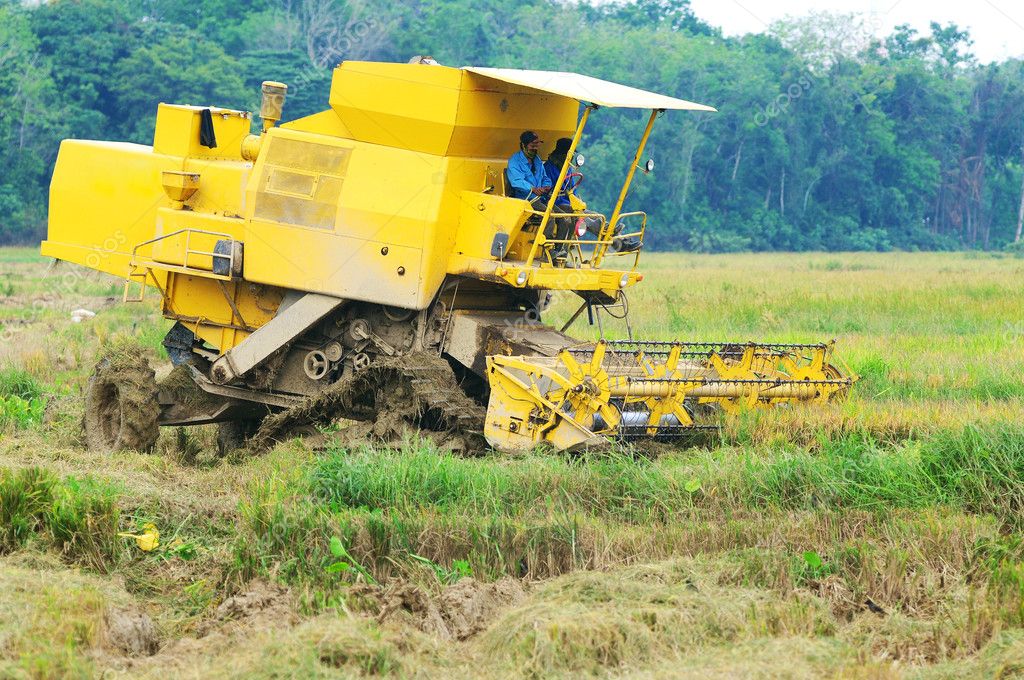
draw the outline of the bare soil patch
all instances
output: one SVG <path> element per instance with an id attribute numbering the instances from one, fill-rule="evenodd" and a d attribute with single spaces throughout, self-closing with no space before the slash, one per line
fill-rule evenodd
<path id="1" fill-rule="evenodd" d="M 379 601 L 378 622 L 398 620 L 410 623 L 421 630 L 445 640 L 466 640 L 485 630 L 504 609 L 516 605 L 525 598 L 527 590 L 523 583 L 515 579 L 507 578 L 491 583 L 483 583 L 471 578 L 464 578 L 433 596 L 419 587 L 409 583 L 400 583 L 394 586 L 384 588 L 374 587 L 365 588 L 360 594 Z"/>

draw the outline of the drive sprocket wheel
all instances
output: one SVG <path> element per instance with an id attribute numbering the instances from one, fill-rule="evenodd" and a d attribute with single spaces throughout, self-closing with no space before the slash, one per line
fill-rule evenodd
<path id="1" fill-rule="evenodd" d="M 156 377 L 140 347 L 119 347 L 107 352 L 97 363 L 86 387 L 83 426 L 88 447 L 93 450 L 108 452 L 123 450 L 150 451 L 156 443 L 159 433 Z"/>

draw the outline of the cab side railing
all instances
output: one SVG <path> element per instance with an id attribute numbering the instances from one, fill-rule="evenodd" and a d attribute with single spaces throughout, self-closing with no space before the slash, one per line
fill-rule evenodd
<path id="1" fill-rule="evenodd" d="M 631 270 L 636 270 L 639 263 L 641 248 L 620 252 L 612 249 L 617 240 L 621 243 L 630 239 L 638 239 L 641 245 L 645 236 L 647 221 L 647 215 L 643 210 L 619 214 L 618 224 L 632 224 L 637 226 L 624 226 L 618 234 L 612 234 L 606 217 L 600 213 L 586 212 L 556 213 L 551 215 L 552 220 L 570 219 L 574 221 L 574 227 L 568 238 L 560 239 L 547 237 L 539 228 L 533 240 L 525 266 L 530 267 L 540 262 L 555 266 L 553 252 L 560 246 L 565 246 L 570 255 L 576 256 L 579 263 L 598 269 L 606 257 L 634 256 Z M 597 219 L 600 226 L 596 238 L 580 238 L 575 227 L 581 219 Z M 525 212 L 531 217 L 543 218 L 544 210 L 529 210 Z"/>

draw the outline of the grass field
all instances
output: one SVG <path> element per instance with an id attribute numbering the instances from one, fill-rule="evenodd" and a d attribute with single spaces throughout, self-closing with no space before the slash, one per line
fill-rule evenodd
<path id="1" fill-rule="evenodd" d="M 980 254 L 794 254 L 707 256 L 660 254 L 645 257 L 645 281 L 631 298 L 634 334 L 651 339 L 816 341 L 837 338 L 840 355 L 861 378 L 849 400 L 824 409 L 750 413 L 733 420 L 711 444 L 640 457 L 625 450 L 582 458 L 540 453 L 519 457 L 459 458 L 417 440 L 396 451 L 309 447 L 296 440 L 259 457 L 217 459 L 213 428 L 163 432 L 155 454 L 95 455 L 80 444 L 81 391 L 99 347 L 129 335 L 158 352 L 166 326 L 154 304 L 122 305 L 117 281 L 68 267 L 54 269 L 28 249 L 0 250 L 0 653 L 0 677 L 347 677 L 369 675 L 404 677 L 1020 677 L 1024 668 L 1024 260 Z M 119 532 L 140 534 L 148 522 L 160 529 L 160 546 L 147 553 Z M 556 298 L 549 319 L 566 318 L 572 300 Z M 73 324 L 69 313 L 81 307 L 97 317 Z"/>

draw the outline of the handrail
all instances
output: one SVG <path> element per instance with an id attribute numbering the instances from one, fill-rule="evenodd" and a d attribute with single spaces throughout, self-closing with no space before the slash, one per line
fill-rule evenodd
<path id="1" fill-rule="evenodd" d="M 581 260 L 583 259 L 582 245 L 595 245 L 596 241 L 580 241 L 574 232 L 570 239 L 554 239 L 545 237 L 539 243 L 545 253 L 549 251 L 549 246 L 562 244 L 576 248 Z M 604 215 L 599 213 L 579 211 L 581 212 L 557 213 L 556 219 L 562 219 L 599 218 L 601 227 L 599 233 L 604 231 L 606 219 Z M 531 267 L 534 261 L 538 247 L 538 239 L 542 234 L 542 230 L 538 226 L 538 234 L 535 238 L 525 265 Z M 527 214 L 538 216 L 546 214 L 536 210 L 525 210 Z"/>
<path id="2" fill-rule="evenodd" d="M 598 237 L 594 239 L 581 240 L 573 233 L 570 238 L 560 239 L 544 237 L 539 249 L 547 253 L 552 246 L 566 245 L 577 250 L 583 260 L 583 247 L 593 248 L 590 263 L 593 268 L 599 268 L 605 256 L 635 256 L 631 271 L 635 271 L 638 267 L 641 250 L 618 252 L 609 252 L 609 248 L 618 240 L 636 238 L 642 242 L 646 233 L 647 215 L 645 211 L 633 211 L 619 214 L 619 224 L 629 218 L 641 216 L 641 223 L 638 229 L 631 231 L 624 231 L 613 236 L 607 229 L 607 218 L 601 213 L 585 212 L 557 213 L 555 219 L 597 218 L 600 222 L 599 234 L 606 235 L 604 238 Z M 533 267 L 537 248 L 536 236 L 534 244 L 525 263 L 526 267 Z M 525 210 L 525 214 L 539 216 L 544 214 L 536 210 Z M 541 235 L 539 231 L 537 237 Z"/>
<path id="3" fill-rule="evenodd" d="M 565 159 L 559 173 L 557 180 L 553 183 L 538 230 L 538 233 L 531 248 L 528 261 L 532 263 L 538 247 L 543 246 L 545 242 L 544 231 L 552 215 L 557 198 L 563 185 L 566 174 L 575 150 L 582 136 L 583 131 L 592 110 L 598 108 L 592 104 L 585 107 L 572 139 Z"/>
<path id="4" fill-rule="evenodd" d="M 623 239 L 636 237 L 642 243 L 645 235 L 647 223 L 647 215 L 645 211 L 633 211 L 631 212 L 621 213 L 618 217 L 618 223 L 622 223 L 624 219 L 637 216 L 642 216 L 640 227 L 638 231 L 630 232 L 621 232 L 608 243 L 613 243 L 615 238 Z M 635 255 L 632 270 L 636 270 L 638 266 L 641 249 L 637 248 L 635 251 L 615 252 L 610 253 L 611 256 L 624 256 L 632 254 Z M 609 254 L 607 244 L 599 255 L 595 256 L 596 261 L 595 266 L 599 266 L 604 257 Z"/>
<path id="5" fill-rule="evenodd" d="M 228 240 L 234 240 L 231 234 L 200 229 L 184 228 L 137 244 L 133 247 L 129 265 L 133 269 L 142 266 L 186 273 L 192 273 L 206 277 L 227 280 L 232 278 L 230 273 L 235 270 L 235 252 L 231 248 L 227 254 L 191 248 L 192 233 L 208 236 L 217 237 Z M 156 261 L 151 252 L 148 257 L 139 253 L 140 249 L 146 246 L 152 247 L 157 242 L 177 236 L 185 234 L 185 244 L 183 261 L 181 267 Z M 203 256 L 211 258 L 211 269 L 189 266 L 189 256 Z M 212 262 L 219 258 L 228 260 L 228 275 L 214 274 Z M 141 258 L 145 258 L 146 262 L 139 262 Z"/>

